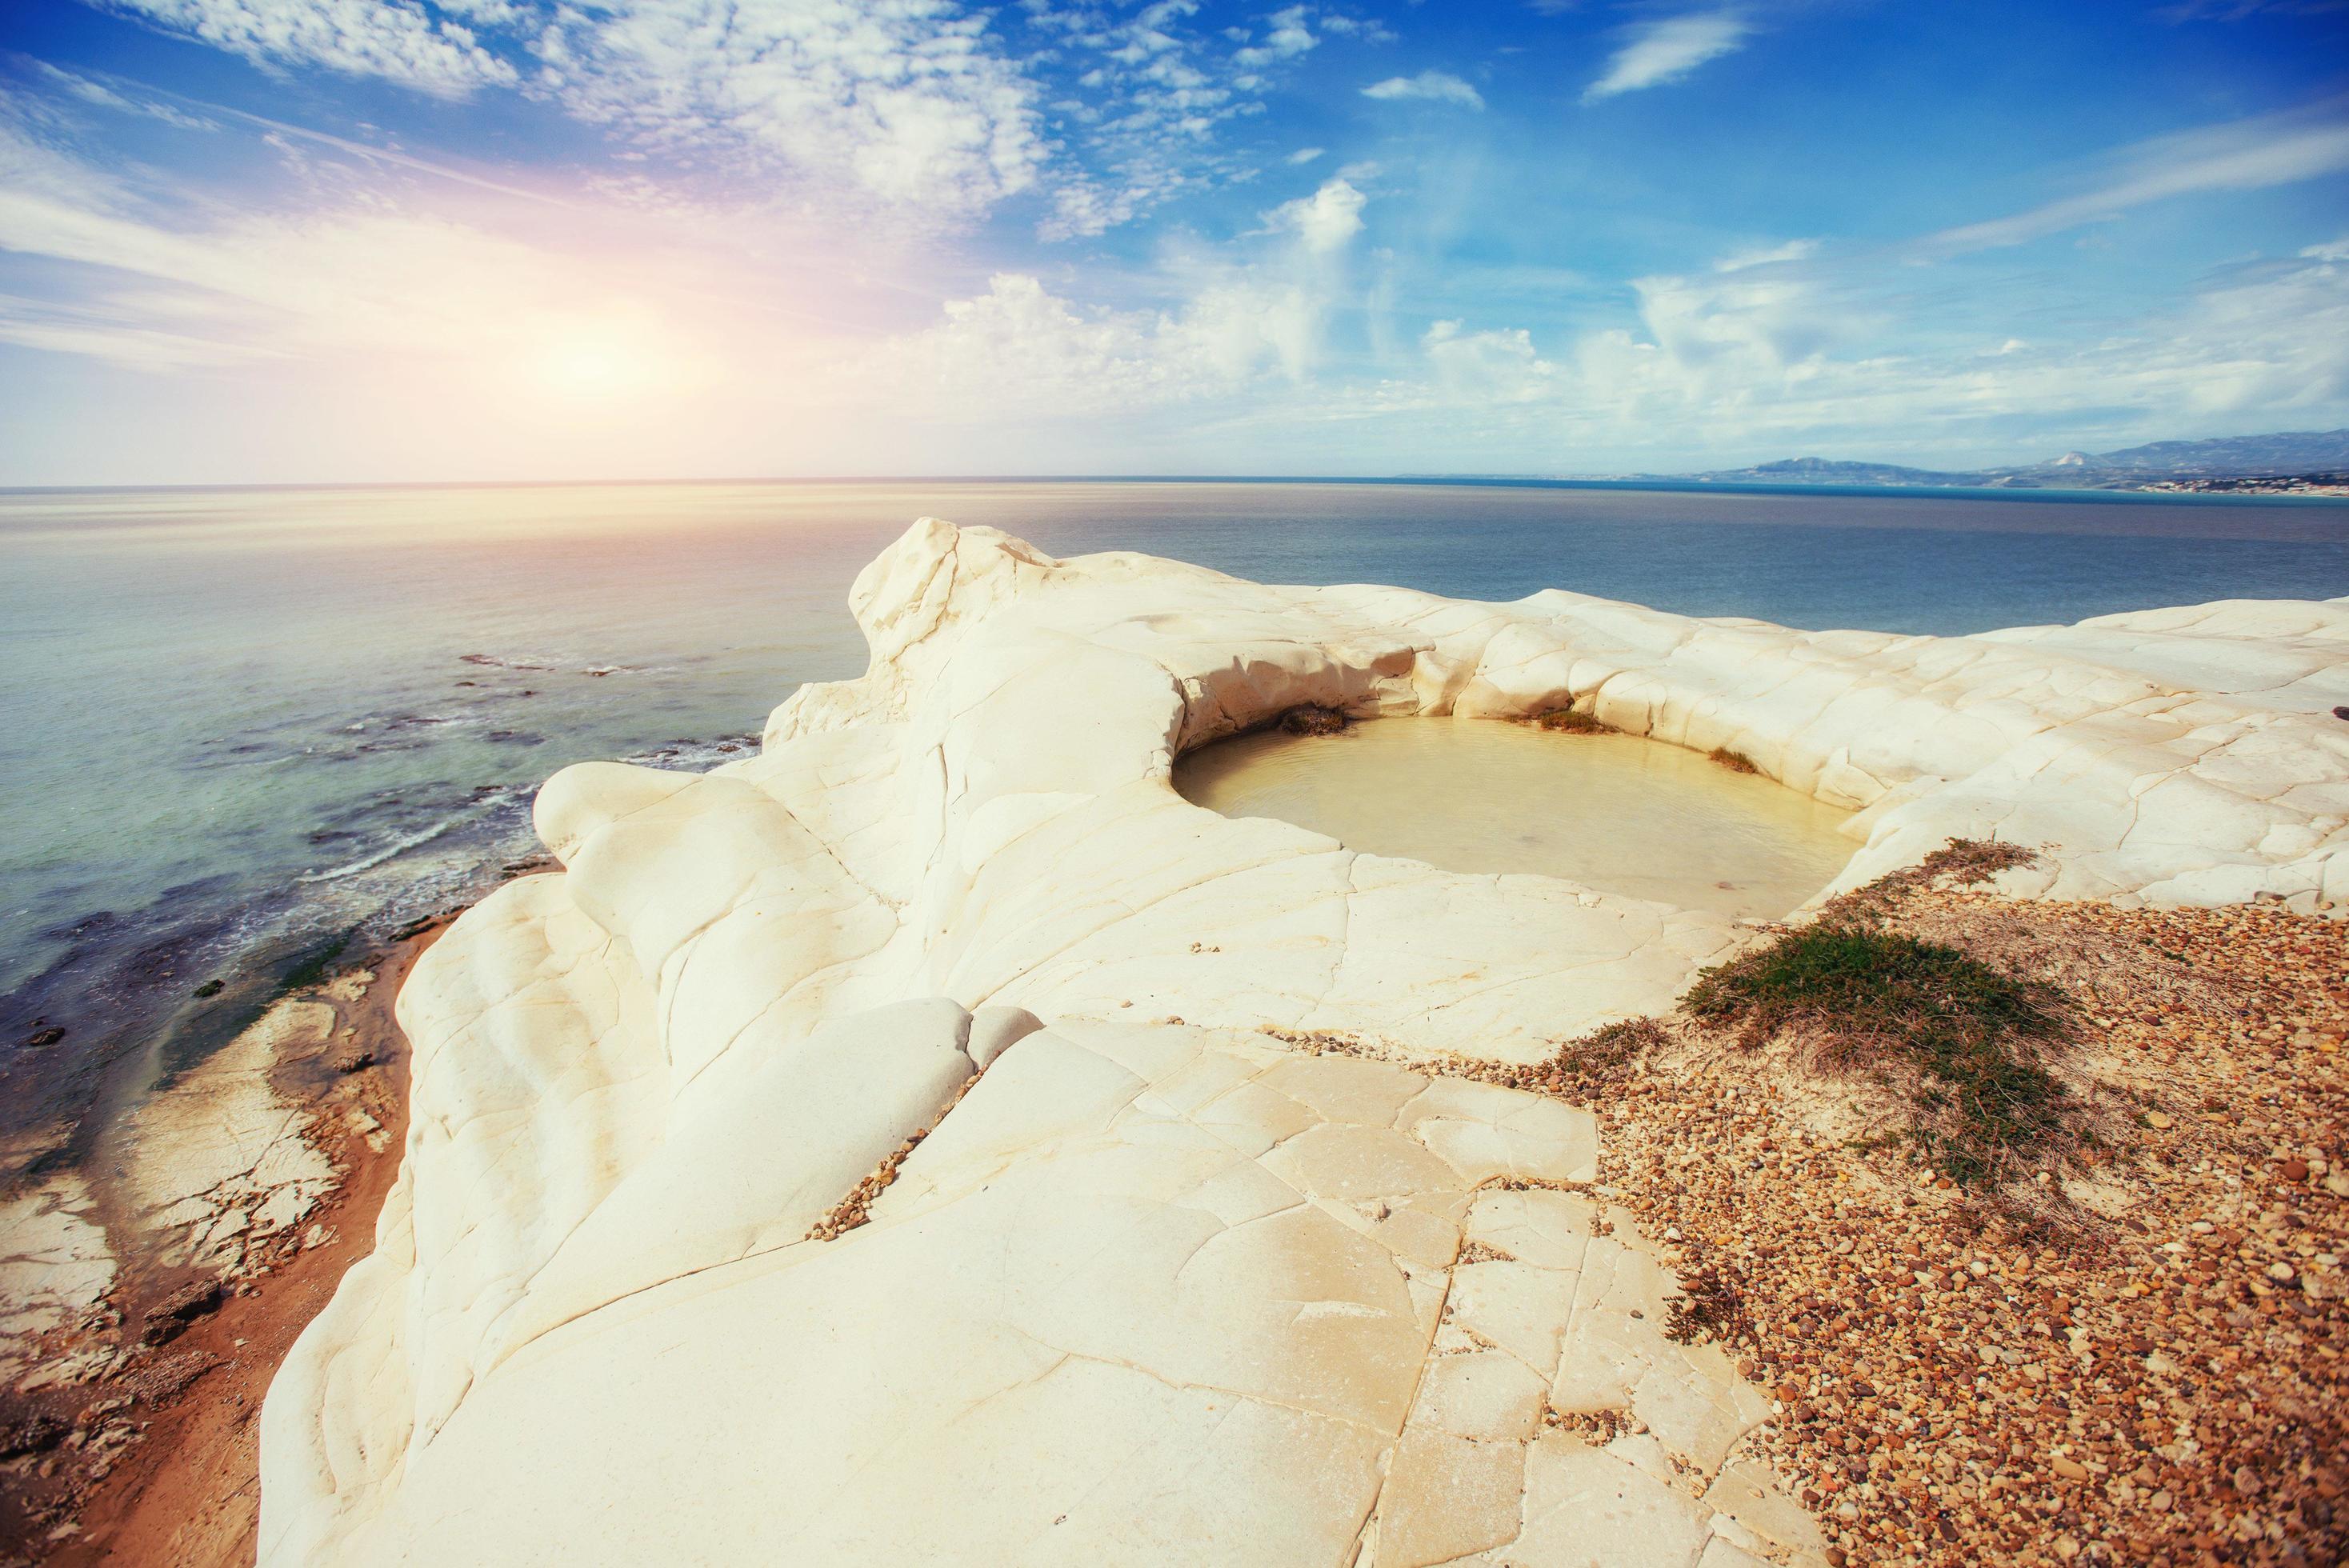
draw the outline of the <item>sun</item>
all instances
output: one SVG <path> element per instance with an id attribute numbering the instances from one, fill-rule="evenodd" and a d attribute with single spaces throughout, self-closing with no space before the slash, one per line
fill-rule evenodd
<path id="1" fill-rule="evenodd" d="M 598 400 L 625 396 L 641 388 L 648 380 L 648 369 L 641 356 L 611 338 L 583 336 L 560 340 L 548 348 L 539 366 L 540 378 L 554 392 L 576 398 Z"/>

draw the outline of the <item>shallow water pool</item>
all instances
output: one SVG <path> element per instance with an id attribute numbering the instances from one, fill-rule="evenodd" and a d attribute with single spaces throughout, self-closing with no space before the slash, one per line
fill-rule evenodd
<path id="1" fill-rule="evenodd" d="M 1187 799 L 1231 817 L 1272 817 L 1321 832 L 1357 851 L 1419 860 L 1454 872 L 1548 874 L 1599 890 L 1742 917 L 1775 918 L 1790 913 L 1833 880 L 1859 846 L 1837 830 L 1849 815 L 1760 776 L 1742 774 L 1682 748 L 1625 735 L 1568 735 L 1501 720 L 1414 717 L 1357 723 L 1338 735 L 1302 738 L 1270 729 L 1212 744 L 1177 760 L 1174 784 Z"/>

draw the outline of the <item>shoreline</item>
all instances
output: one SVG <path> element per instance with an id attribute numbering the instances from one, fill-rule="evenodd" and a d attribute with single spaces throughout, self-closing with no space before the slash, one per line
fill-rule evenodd
<path id="1" fill-rule="evenodd" d="M 2340 1537 L 2328 1511 L 2349 1480 L 2323 1446 L 2349 1416 L 2349 1376 L 2326 1343 L 2342 1320 L 2344 1278 L 2270 1222 L 2212 1227 L 2199 1218 L 2222 1186 L 2309 1208 L 2336 1200 L 2343 1140 L 2349 1001 L 2339 988 L 2291 990 L 2342 970 L 2344 937 L 2336 922 L 2275 910 L 2143 911 L 1929 890 L 1906 902 L 1899 923 L 1973 947 L 2019 947 L 2071 968 L 2104 1032 L 2069 1070 L 2145 1106 L 2111 1150 L 2112 1187 L 2134 1188 L 2125 1206 L 2054 1226 L 1997 1198 L 1921 1184 L 1897 1142 L 1873 1139 L 1868 1094 L 1823 1083 L 1784 1055 L 1726 1051 L 1682 1026 L 1661 1067 L 1611 1089 L 1597 1192 L 1640 1217 L 1682 1274 L 1727 1279 L 1757 1326 L 1751 1338 L 1722 1340 L 1776 1401 L 1760 1445 L 1795 1474 L 1839 1561 L 1960 1561 L 1983 1552 L 2059 1564 L 2117 1525 L 2146 1561 L 2189 1562 L 2292 1524 L 2315 1541 Z M 346 1135 L 336 1185 L 308 1218 L 333 1233 L 230 1288 L 215 1310 L 87 1388 L 133 1436 L 52 1451 L 108 1464 L 78 1487 L 71 1461 L 47 1480 L 71 1497 L 62 1540 L 40 1531 L 0 1537 L 0 1563 L 248 1564 L 257 1525 L 256 1424 L 264 1395 L 291 1344 L 373 1243 L 374 1219 L 400 1168 L 407 1047 L 390 1015 L 400 983 L 460 912 L 453 911 L 306 995 L 336 993 L 337 1025 L 376 1058 L 362 1072 L 400 1090 L 381 1149 Z M 1583 1104 L 1593 1086 L 1496 1062 L 1462 1062 L 1459 1070 Z M 2147 975 L 2180 965 L 2199 981 L 2211 961 L 2230 972 L 2210 994 L 2132 1003 Z M 2242 935 L 2256 927 L 2261 954 L 2304 954 L 2305 974 L 2244 973 Z M 2288 1079 L 2305 1098 L 2291 1137 L 2259 1117 Z M 2250 1323 L 2202 1336 L 2188 1325 L 2220 1295 Z M 2247 1327 L 2293 1336 L 2240 1367 Z M 38 1474 L 35 1456 L 6 1461 L 5 1474 Z M 2288 1285 L 2270 1271 L 2295 1258 Z"/>
<path id="2" fill-rule="evenodd" d="M 332 1295 L 347 1268 L 374 1250 L 376 1218 L 399 1171 L 407 1128 L 409 1047 L 394 1018 L 395 999 L 414 965 L 463 911 L 458 907 L 425 918 L 306 985 L 285 992 L 247 1029 L 98 1137 L 87 1159 L 91 1213 L 103 1215 L 116 1273 L 90 1315 L 44 1336 L 43 1355 L 0 1392 L 5 1447 L 26 1449 L 1 1461 L 0 1563 L 243 1564 L 253 1562 L 258 1506 L 257 1419 L 268 1386 L 295 1340 Z M 229 1253 L 199 1250 L 212 1227 L 196 1226 L 194 1244 L 151 1232 L 129 1247 L 113 1243 L 138 1225 L 140 1156 L 135 1121 L 174 1094 L 198 1099 L 227 1089 L 259 1053 L 266 1088 L 290 1114 L 254 1169 L 315 1159 L 325 1171 L 245 1194 L 298 1214 Z"/>

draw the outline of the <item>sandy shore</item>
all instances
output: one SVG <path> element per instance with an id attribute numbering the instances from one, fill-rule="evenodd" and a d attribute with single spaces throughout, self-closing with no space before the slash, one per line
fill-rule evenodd
<path id="1" fill-rule="evenodd" d="M 239 1037 L 144 1101 L 71 1178 L 75 1208 L 49 1214 L 41 1240 L 64 1235 L 81 1248 L 77 1265 L 58 1271 L 53 1251 L 40 1254 L 66 1320 L 34 1333 L 0 1408 L 8 1457 L 0 1467 L 0 1563 L 243 1564 L 253 1562 L 257 1515 L 256 1425 L 267 1385 L 295 1338 L 329 1298 L 346 1268 L 372 1250 L 376 1215 L 397 1174 L 406 1130 L 408 1051 L 392 1005 L 412 965 L 455 917 L 450 911 L 315 985 L 283 997 Z"/>

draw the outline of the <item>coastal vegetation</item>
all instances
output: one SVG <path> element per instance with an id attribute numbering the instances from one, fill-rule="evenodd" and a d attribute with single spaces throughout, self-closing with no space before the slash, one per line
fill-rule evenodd
<path id="1" fill-rule="evenodd" d="M 1860 921 L 1829 918 L 1796 930 L 1702 975 L 1682 1004 L 1692 1017 L 1712 1026 L 1734 1026 L 1748 1045 L 1787 1031 L 1815 1042 L 1815 1059 L 1826 1070 L 1848 1073 L 1889 1067 L 1910 1080 L 1918 1119 L 1912 1133 L 1951 1179 L 1970 1186 L 1998 1175 L 2016 1151 L 2044 1147 L 2062 1129 L 2067 1092 L 2037 1057 L 2073 1033 L 2067 1000 L 2054 986 L 2005 974 L 1959 950 Z"/>
<path id="2" fill-rule="evenodd" d="M 1284 711 L 1274 723 L 1281 731 L 1295 736 L 1321 736 L 1340 733 L 1347 727 L 1347 716 L 1341 708 L 1319 704 L 1300 704 Z"/>
<path id="3" fill-rule="evenodd" d="M 1537 717 L 1536 723 L 1542 729 L 1559 733 L 1583 735 L 1617 733 L 1616 727 L 1599 719 L 1594 716 L 1568 707 L 1547 710 Z"/>

